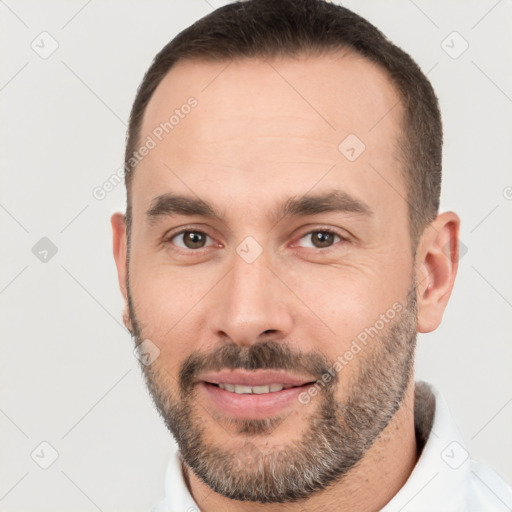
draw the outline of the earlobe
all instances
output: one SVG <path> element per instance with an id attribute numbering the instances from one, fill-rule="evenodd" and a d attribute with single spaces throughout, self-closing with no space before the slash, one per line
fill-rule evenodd
<path id="1" fill-rule="evenodd" d="M 123 309 L 123 322 L 126 328 L 132 335 L 134 334 L 129 312 L 128 300 L 125 300 L 125 305 Z"/>
<path id="2" fill-rule="evenodd" d="M 418 331 L 424 333 L 433 331 L 439 326 L 445 309 L 452 291 L 458 266 L 458 238 L 460 219 L 454 212 L 445 212 L 437 217 L 425 230 L 419 242 L 416 257 L 416 268 L 418 319 Z"/>

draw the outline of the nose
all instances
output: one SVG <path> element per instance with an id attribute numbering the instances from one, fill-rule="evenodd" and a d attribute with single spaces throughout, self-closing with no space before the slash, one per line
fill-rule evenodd
<path id="1" fill-rule="evenodd" d="M 263 254 L 255 261 L 249 263 L 235 253 L 231 269 L 216 288 L 209 312 L 209 325 L 215 339 L 228 339 L 240 345 L 252 345 L 263 337 L 267 339 L 270 335 L 274 340 L 282 339 L 288 336 L 293 326 L 292 302 L 286 289 L 276 275 L 276 270 L 268 268 L 266 259 Z"/>

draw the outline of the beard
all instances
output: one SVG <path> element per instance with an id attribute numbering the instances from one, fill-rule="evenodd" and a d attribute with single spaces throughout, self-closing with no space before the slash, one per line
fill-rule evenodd
<path id="1" fill-rule="evenodd" d="M 411 285 L 407 297 L 407 304 L 368 344 L 349 364 L 357 364 L 355 375 L 348 381 L 343 381 L 343 370 L 332 373 L 335 364 L 318 351 L 300 352 L 291 345 L 269 339 L 247 346 L 240 346 L 235 343 L 224 344 L 208 352 L 194 352 L 181 364 L 179 375 L 174 377 L 156 361 L 148 366 L 140 365 L 155 406 L 178 444 L 180 459 L 211 489 L 229 499 L 262 503 L 289 503 L 307 499 L 313 494 L 344 478 L 359 462 L 390 422 L 401 404 L 413 374 L 417 330 L 416 289 Z M 303 408 L 307 426 L 298 439 L 262 452 L 258 447 L 258 439 L 264 441 L 287 417 L 276 416 L 262 419 L 240 419 L 217 416 L 197 405 L 197 376 L 204 371 L 227 369 L 275 369 L 308 374 L 320 381 L 328 372 L 333 376 Z M 230 433 L 236 431 L 229 443 L 216 441 L 207 427 L 214 417 Z M 137 345 L 143 340 L 131 295 L 128 288 L 129 313 L 133 328 L 132 334 Z M 345 392 L 342 402 L 336 398 L 340 379 Z"/>

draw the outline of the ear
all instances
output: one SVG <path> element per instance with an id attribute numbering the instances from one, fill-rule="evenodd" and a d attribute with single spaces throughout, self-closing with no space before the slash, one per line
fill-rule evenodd
<path id="1" fill-rule="evenodd" d="M 459 242 L 458 238 L 460 223 L 459 217 L 453 212 L 446 212 L 439 215 L 424 231 L 418 244 L 415 263 L 416 267 L 418 319 L 418 332 L 425 333 L 435 330 L 439 325 L 453 288 L 458 266 L 459 248 Z"/>
<path id="2" fill-rule="evenodd" d="M 132 334 L 133 330 L 130 319 L 128 305 L 128 300 L 127 277 L 128 273 L 127 262 L 127 245 L 126 222 L 125 216 L 121 213 L 117 212 L 112 215 L 111 220 L 113 235 L 113 253 L 117 270 L 119 286 L 122 294 L 125 301 L 125 305 L 123 311 L 123 323 Z"/>

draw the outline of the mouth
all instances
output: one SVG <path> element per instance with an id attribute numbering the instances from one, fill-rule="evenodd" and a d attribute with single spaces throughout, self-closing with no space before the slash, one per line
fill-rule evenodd
<path id="1" fill-rule="evenodd" d="M 279 392 L 284 389 L 288 389 L 298 387 L 302 387 L 307 384 L 301 385 L 291 385 L 276 383 L 271 384 L 267 385 L 249 386 L 241 384 L 221 383 L 214 383 L 205 381 L 205 383 L 233 393 L 240 394 L 262 394 Z M 309 384 L 314 384 L 314 382 L 310 382 Z"/>
<path id="2" fill-rule="evenodd" d="M 243 419 L 261 419 L 270 417 L 291 408 L 302 406 L 298 396 L 306 391 L 317 382 L 310 377 L 298 377 L 274 371 L 240 371 L 224 371 L 219 373 L 206 375 L 197 383 L 204 397 L 208 408 L 212 407 L 227 417 Z"/>

